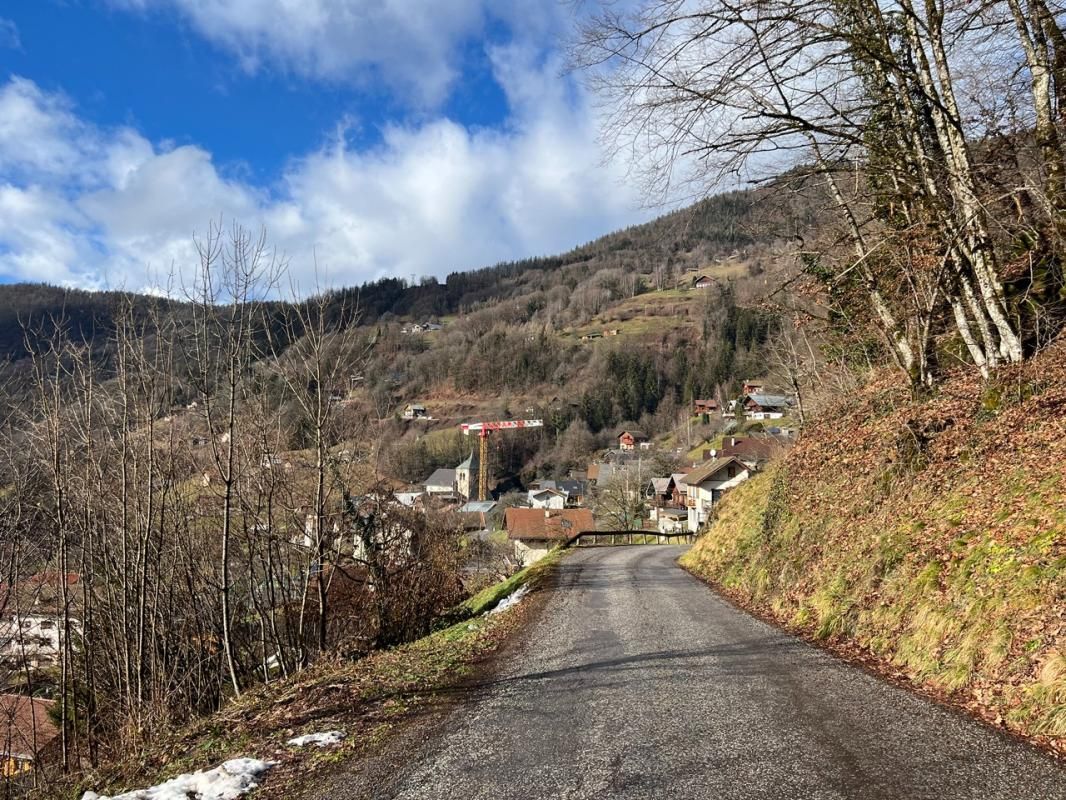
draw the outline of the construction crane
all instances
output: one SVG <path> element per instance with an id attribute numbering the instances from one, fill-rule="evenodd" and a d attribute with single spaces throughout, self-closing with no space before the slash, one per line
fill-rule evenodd
<path id="1" fill-rule="evenodd" d="M 464 423 L 459 426 L 464 435 L 478 434 L 479 440 L 479 486 L 478 499 L 482 501 L 486 500 L 488 477 L 488 453 L 487 444 L 489 435 L 494 431 L 543 427 L 543 421 L 539 419 L 524 420 L 488 421 Z"/>

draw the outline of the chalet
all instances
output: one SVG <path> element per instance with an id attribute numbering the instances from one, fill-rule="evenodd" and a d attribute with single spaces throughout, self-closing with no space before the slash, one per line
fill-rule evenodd
<path id="1" fill-rule="evenodd" d="M 404 419 L 424 419 L 428 418 L 428 413 L 426 407 L 421 404 L 409 404 L 404 407 L 403 415 Z"/>
<path id="2" fill-rule="evenodd" d="M 754 470 L 735 456 L 722 459 L 716 459 L 695 469 L 686 476 L 687 494 L 687 522 L 689 531 L 695 533 L 708 521 L 713 506 L 720 500 L 723 493 L 746 480 Z"/>
<path id="3" fill-rule="evenodd" d="M 648 436 L 644 432 L 635 429 L 622 431 L 618 436 L 619 448 L 624 451 L 631 451 L 649 442 Z"/>
<path id="4" fill-rule="evenodd" d="M 789 411 L 791 403 L 787 397 L 780 395 L 772 395 L 760 393 L 751 393 L 744 397 L 744 405 L 745 413 L 749 419 L 758 420 L 779 419 L 784 417 Z"/>
<path id="5" fill-rule="evenodd" d="M 595 530 L 595 522 L 591 511 L 587 509 L 565 509 L 561 510 L 522 508 L 508 508 L 505 512 L 505 525 L 509 540 L 514 541 L 514 557 L 520 564 L 527 565 L 542 558 L 555 547 L 569 543 L 580 533 Z"/>
<path id="6" fill-rule="evenodd" d="M 672 501 L 675 485 L 672 477 L 653 477 L 645 488 L 645 498 L 654 508 L 662 508 L 668 505 Z"/>
<path id="7" fill-rule="evenodd" d="M 0 699 L 0 744 L 3 748 L 3 777 L 11 778 L 33 769 L 34 765 L 52 760 L 59 756 L 59 730 L 51 718 L 55 701 L 15 694 L 1 694 Z"/>
<path id="8" fill-rule="evenodd" d="M 693 283 L 694 289 L 703 289 L 711 287 L 714 283 L 714 280 L 710 277 L 706 275 L 699 275 L 694 279 Z"/>
<path id="9" fill-rule="evenodd" d="M 566 496 L 566 503 L 568 507 L 571 507 L 583 505 L 588 494 L 587 483 L 584 479 L 569 478 L 558 481 L 557 489 L 563 492 Z"/>
<path id="10" fill-rule="evenodd" d="M 764 384 L 751 381 L 745 381 L 742 385 L 741 394 L 746 395 L 755 393 L 759 393 L 763 392 Z"/>
<path id="11" fill-rule="evenodd" d="M 450 498 L 456 496 L 456 470 L 440 468 L 434 471 L 426 480 L 423 485 L 424 490 L 426 494 L 432 497 Z"/>
<path id="12" fill-rule="evenodd" d="M 673 486 L 671 493 L 670 506 L 683 508 L 686 506 L 687 492 L 687 472 L 681 472 L 670 475 L 673 482 Z"/>
<path id="13" fill-rule="evenodd" d="M 602 338 L 603 334 L 600 332 L 590 332 L 581 336 L 580 339 L 583 341 L 588 341 L 596 339 Z"/>
<path id="14" fill-rule="evenodd" d="M 717 413 L 719 409 L 719 405 L 717 401 L 713 399 L 698 399 L 693 401 L 693 416 L 701 416 L 707 414 Z"/>

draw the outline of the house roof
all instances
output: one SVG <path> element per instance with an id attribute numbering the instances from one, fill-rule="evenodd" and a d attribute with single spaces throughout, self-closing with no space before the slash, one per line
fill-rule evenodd
<path id="1" fill-rule="evenodd" d="M 745 470 L 750 468 L 738 458 L 734 456 L 725 458 L 715 459 L 698 467 L 686 476 L 686 484 L 690 486 L 695 486 L 709 479 L 730 464 L 735 463 Z"/>
<path id="2" fill-rule="evenodd" d="M 54 701 L 14 694 L 1 694 L 0 699 L 0 744 L 4 755 L 25 759 L 32 759 L 59 735 L 59 731 L 49 715 L 49 710 L 54 706 Z"/>
<path id="3" fill-rule="evenodd" d="M 588 489 L 585 481 L 574 479 L 565 479 L 557 482 L 557 487 L 569 496 L 584 495 Z"/>
<path id="4" fill-rule="evenodd" d="M 505 513 L 505 525 L 510 539 L 520 539 L 562 541 L 568 541 L 580 533 L 595 530 L 595 521 L 590 509 L 566 509 L 560 510 L 513 508 L 508 508 Z"/>
<path id="5" fill-rule="evenodd" d="M 717 400 L 713 399 L 695 399 L 694 404 L 698 405 L 717 406 Z"/>
<path id="6" fill-rule="evenodd" d="M 544 488 L 540 489 L 534 490 L 529 493 L 530 497 L 539 497 L 545 495 L 554 495 L 562 497 L 566 497 L 566 493 L 556 488 Z"/>
<path id="7" fill-rule="evenodd" d="M 434 471 L 424 483 L 425 486 L 445 486 L 450 487 L 454 486 L 456 479 L 456 470 L 442 468 Z"/>
<path id="8" fill-rule="evenodd" d="M 413 491 L 409 492 L 397 492 L 393 495 L 398 502 L 407 507 L 413 507 L 418 498 L 423 496 L 424 492 L 420 491 Z"/>
<path id="9" fill-rule="evenodd" d="M 750 401 L 762 407 L 786 407 L 790 404 L 787 397 L 780 395 L 775 395 L 759 393 L 752 393 L 747 396 Z"/>
<path id="10" fill-rule="evenodd" d="M 784 444 L 769 437 L 761 438 L 727 439 L 730 444 L 724 444 L 718 452 L 718 457 L 722 458 L 734 456 L 746 461 L 754 461 L 758 462 L 768 460 L 781 450 Z"/>
<path id="11" fill-rule="evenodd" d="M 685 486 L 690 470 L 689 473 L 675 473 L 670 476 L 678 488 Z"/>
<path id="12" fill-rule="evenodd" d="M 619 439 L 627 433 L 635 439 L 647 439 L 648 437 L 646 433 L 638 429 L 627 429 L 619 431 L 618 436 Z"/>
<path id="13" fill-rule="evenodd" d="M 655 493 L 660 494 L 665 494 L 670 491 L 670 484 L 672 479 L 669 477 L 653 477 L 651 480 L 651 485 Z"/>
<path id="14" fill-rule="evenodd" d="M 425 405 L 418 403 L 410 403 L 405 407 L 409 408 L 416 410 L 419 409 L 425 410 Z"/>
<path id="15" fill-rule="evenodd" d="M 459 513 L 463 513 L 482 514 L 491 513 L 496 506 L 496 501 L 485 500 L 487 501 L 472 501 L 468 502 L 459 508 Z"/>

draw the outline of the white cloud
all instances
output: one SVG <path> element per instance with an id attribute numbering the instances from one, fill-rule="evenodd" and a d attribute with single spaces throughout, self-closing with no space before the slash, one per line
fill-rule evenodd
<path id="1" fill-rule="evenodd" d="M 176 12 L 201 36 L 234 55 L 245 70 L 253 72 L 265 65 L 278 67 L 304 77 L 385 85 L 404 94 L 412 104 L 434 106 L 443 99 L 459 73 L 455 62 L 462 42 L 482 30 L 492 4 L 486 0 L 274 0 L 110 0 L 117 6 L 144 11 L 169 10 Z"/>
<path id="2" fill-rule="evenodd" d="M 503 129 L 471 129 L 446 118 L 386 129 L 381 144 L 369 150 L 353 150 L 342 135 L 319 149 L 293 159 L 277 185 L 263 187 L 227 177 L 208 151 L 196 146 L 169 147 L 151 143 L 134 129 L 100 129 L 80 119 L 69 101 L 19 77 L 0 87 L 0 275 L 23 280 L 44 280 L 87 286 L 156 287 L 172 265 L 180 272 L 194 264 L 193 235 L 220 218 L 266 228 L 269 240 L 290 256 L 293 278 L 309 287 L 314 253 L 330 284 L 352 284 L 384 276 L 441 275 L 506 259 L 553 253 L 647 216 L 615 171 L 600 166 L 596 122 L 580 90 L 559 76 L 557 62 L 539 63 L 535 51 L 517 45 L 492 51 L 493 68 L 511 103 L 512 117 Z"/>

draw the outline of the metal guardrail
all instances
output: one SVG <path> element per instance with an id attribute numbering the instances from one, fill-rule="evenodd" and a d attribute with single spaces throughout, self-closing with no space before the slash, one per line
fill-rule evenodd
<path id="1" fill-rule="evenodd" d="M 583 532 L 575 536 L 572 541 L 572 545 L 576 547 L 587 546 L 612 546 L 693 543 L 697 535 L 688 532 L 680 533 L 663 533 L 642 530 L 634 531 L 620 531 L 597 531 Z"/>

